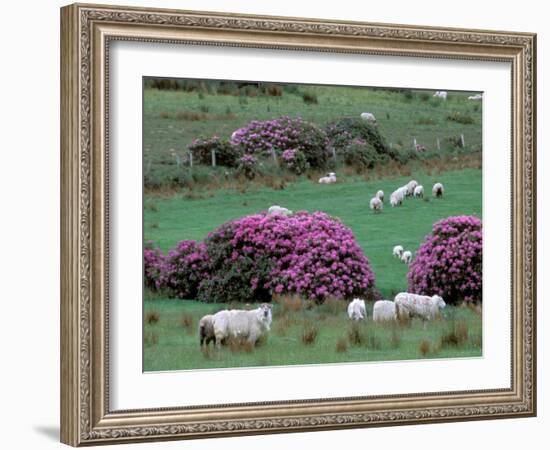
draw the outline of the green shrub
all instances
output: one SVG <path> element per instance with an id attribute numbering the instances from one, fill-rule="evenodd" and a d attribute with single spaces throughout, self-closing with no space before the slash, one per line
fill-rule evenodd
<path id="1" fill-rule="evenodd" d="M 237 167 L 238 163 L 238 159 L 241 155 L 241 152 L 238 147 L 234 146 L 227 140 L 223 140 L 216 136 L 208 139 L 203 139 L 201 138 L 193 140 L 188 149 L 192 152 L 195 159 L 199 164 L 208 165 L 212 165 L 212 151 L 215 151 L 216 161 L 216 165 L 228 167 Z"/>
<path id="2" fill-rule="evenodd" d="M 470 116 L 457 111 L 454 111 L 446 116 L 446 121 L 451 121 L 462 124 L 472 124 L 476 123 L 474 118 Z"/>

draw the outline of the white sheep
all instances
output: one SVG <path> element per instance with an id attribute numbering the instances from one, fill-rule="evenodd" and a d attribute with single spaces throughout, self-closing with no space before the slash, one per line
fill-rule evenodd
<path id="1" fill-rule="evenodd" d="M 414 192 L 414 197 L 419 198 L 423 198 L 424 196 L 424 189 L 422 185 L 419 185 L 415 187 Z"/>
<path id="2" fill-rule="evenodd" d="M 424 321 L 428 321 L 434 319 L 446 305 L 442 297 L 437 295 L 429 296 L 407 293 L 399 293 L 394 300 L 399 310 L 399 315 L 401 316 L 406 314 L 410 317 L 419 317 Z"/>
<path id="3" fill-rule="evenodd" d="M 404 186 L 406 189 L 406 196 L 409 197 L 413 196 L 414 192 L 414 190 L 417 186 L 418 184 L 416 180 L 412 180 L 408 182 L 406 186 Z"/>
<path id="4" fill-rule="evenodd" d="M 384 192 L 382 190 L 378 190 L 376 194 L 376 197 L 380 199 L 383 203 L 384 199 Z"/>
<path id="5" fill-rule="evenodd" d="M 482 95 L 480 94 L 476 94 L 472 96 L 467 97 L 469 98 L 467 99 L 472 100 L 478 101 L 482 100 Z"/>
<path id="6" fill-rule="evenodd" d="M 381 212 L 383 208 L 383 204 L 381 200 L 377 197 L 373 197 L 370 201 L 370 209 L 374 211 L 372 212 Z"/>
<path id="7" fill-rule="evenodd" d="M 374 303 L 373 310 L 373 320 L 378 322 L 383 321 L 392 321 L 397 320 L 398 316 L 398 309 L 396 303 L 392 301 L 388 300 L 379 300 Z"/>
<path id="8" fill-rule="evenodd" d="M 447 99 L 447 91 L 436 91 L 433 95 L 433 97 L 440 98 L 444 100 L 445 102 Z"/>
<path id="9" fill-rule="evenodd" d="M 373 114 L 369 112 L 364 112 L 360 114 L 361 119 L 365 120 L 369 122 L 376 122 L 376 118 L 375 118 L 374 114 Z"/>
<path id="10" fill-rule="evenodd" d="M 200 319 L 199 324 L 198 331 L 199 329 L 200 346 L 206 345 L 208 347 L 209 343 L 215 341 L 215 338 L 213 321 L 214 315 L 205 315 Z"/>
<path id="11" fill-rule="evenodd" d="M 355 320 L 357 321 L 366 319 L 367 315 L 365 304 L 364 300 L 356 298 L 348 305 L 347 313 L 348 311 L 348 316 L 351 320 Z"/>
<path id="12" fill-rule="evenodd" d="M 444 193 L 444 187 L 442 183 L 437 182 L 437 183 L 434 184 L 432 189 L 432 193 L 434 197 L 442 197 Z"/>
<path id="13" fill-rule="evenodd" d="M 403 252 L 401 256 L 401 261 L 402 261 L 406 264 L 410 264 L 412 260 L 412 252 L 408 250 L 407 250 Z"/>
<path id="14" fill-rule="evenodd" d="M 401 259 L 401 257 L 404 251 L 403 246 L 399 245 L 395 245 L 393 249 L 393 256 L 398 258 Z"/>
<path id="15" fill-rule="evenodd" d="M 288 216 L 294 213 L 290 210 L 286 208 L 282 207 L 278 205 L 272 205 L 268 210 L 268 214 L 271 215 L 281 215 Z"/>
<path id="16" fill-rule="evenodd" d="M 400 206 L 404 200 L 406 191 L 406 187 L 403 187 L 399 188 L 391 194 L 390 199 L 390 203 L 392 207 Z"/>
<path id="17" fill-rule="evenodd" d="M 271 306 L 268 304 L 264 304 L 253 310 L 223 310 L 213 315 L 213 324 L 216 346 L 221 347 L 222 342 L 228 338 L 237 338 L 244 339 L 251 344 L 255 344 L 257 340 L 269 331 L 272 320 Z"/>
<path id="18" fill-rule="evenodd" d="M 332 172 L 330 173 L 329 173 L 325 176 L 320 178 L 318 182 L 321 184 L 327 184 L 336 183 L 337 179 L 336 178 L 336 174 Z"/>

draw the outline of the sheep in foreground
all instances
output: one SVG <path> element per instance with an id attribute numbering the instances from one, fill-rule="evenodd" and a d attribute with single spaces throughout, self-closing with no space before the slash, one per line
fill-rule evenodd
<path id="1" fill-rule="evenodd" d="M 213 321 L 213 315 L 205 315 L 200 319 L 199 324 L 198 331 L 199 329 L 200 346 L 204 345 L 208 346 L 210 342 L 215 342 L 214 326 Z"/>
<path id="2" fill-rule="evenodd" d="M 319 184 L 327 184 L 336 183 L 336 174 L 332 172 L 321 178 L 318 180 Z"/>
<path id="3" fill-rule="evenodd" d="M 268 214 L 271 215 L 281 215 L 288 216 L 294 213 L 290 210 L 286 208 L 282 207 L 278 205 L 272 205 L 268 210 Z"/>
<path id="4" fill-rule="evenodd" d="M 376 122 L 376 118 L 375 118 L 374 114 L 373 114 L 369 112 L 364 112 L 360 114 L 361 119 L 362 119 L 368 122 Z"/>
<path id="5" fill-rule="evenodd" d="M 374 303 L 373 310 L 373 321 L 381 322 L 386 321 L 394 321 L 398 319 L 398 309 L 396 303 L 392 301 L 388 300 L 379 300 Z"/>
<path id="6" fill-rule="evenodd" d="M 384 199 L 384 192 L 382 190 L 378 190 L 376 194 L 376 197 L 380 199 L 383 203 Z"/>
<path id="7" fill-rule="evenodd" d="M 406 196 L 409 197 L 413 196 L 415 188 L 419 185 L 418 184 L 416 180 L 412 180 L 408 182 L 406 186 L 404 186 L 406 189 Z"/>
<path id="8" fill-rule="evenodd" d="M 410 264 L 412 260 L 412 255 L 411 251 L 407 251 L 404 251 L 401 256 L 401 260 L 406 264 Z"/>
<path id="9" fill-rule="evenodd" d="M 372 212 L 381 212 L 383 208 L 383 204 L 381 200 L 377 197 L 373 197 L 370 201 L 370 209 L 374 211 Z"/>
<path id="10" fill-rule="evenodd" d="M 403 246 L 399 245 L 395 245 L 393 249 L 393 256 L 398 258 L 401 259 L 401 257 L 404 251 Z"/>
<path id="11" fill-rule="evenodd" d="M 347 312 L 350 319 L 358 321 L 366 319 L 367 315 L 365 304 L 364 300 L 357 298 L 355 298 L 348 306 Z"/>
<path id="12" fill-rule="evenodd" d="M 395 298 L 395 302 L 397 306 L 399 315 L 401 316 L 402 312 L 410 317 L 416 317 L 420 318 L 424 321 L 429 321 L 434 319 L 446 305 L 442 297 L 437 295 L 429 296 L 407 293 L 399 293 Z"/>
<path id="13" fill-rule="evenodd" d="M 223 310 L 213 315 L 213 326 L 216 346 L 220 348 L 223 341 L 229 338 L 235 338 L 244 339 L 251 344 L 255 345 L 258 339 L 269 332 L 272 321 L 272 313 L 270 304 L 264 304 L 253 310 Z"/>
<path id="14" fill-rule="evenodd" d="M 447 91 L 436 91 L 433 95 L 433 97 L 440 98 L 445 101 L 447 100 Z"/>
<path id="15" fill-rule="evenodd" d="M 423 198 L 424 196 L 424 189 L 422 185 L 419 185 L 415 187 L 414 192 L 414 197 L 417 198 Z"/>
<path id="16" fill-rule="evenodd" d="M 444 192 L 444 188 L 442 184 L 438 182 L 433 185 L 432 192 L 433 196 L 439 198 L 443 196 Z"/>
<path id="17" fill-rule="evenodd" d="M 405 187 L 402 187 L 393 192 L 390 197 L 390 204 L 393 208 L 394 207 L 402 205 L 405 195 L 406 189 L 403 188 Z"/>

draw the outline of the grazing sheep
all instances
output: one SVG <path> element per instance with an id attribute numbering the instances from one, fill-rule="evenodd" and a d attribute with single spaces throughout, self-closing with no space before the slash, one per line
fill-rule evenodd
<path id="1" fill-rule="evenodd" d="M 469 96 L 468 98 L 469 100 L 473 100 L 478 101 L 482 100 L 482 94 L 475 94 L 477 95 Z"/>
<path id="2" fill-rule="evenodd" d="M 286 208 L 282 207 L 278 205 L 272 205 L 268 210 L 268 214 L 271 215 L 281 215 L 288 216 L 294 213 L 290 210 Z"/>
<path id="3" fill-rule="evenodd" d="M 327 184 L 336 183 L 336 174 L 332 172 L 330 173 L 329 173 L 325 176 L 320 178 L 318 182 L 321 184 Z"/>
<path id="4" fill-rule="evenodd" d="M 407 251 L 409 250 L 405 251 L 404 251 L 401 256 L 401 261 L 402 261 L 407 264 L 410 264 L 412 260 L 412 255 L 411 251 Z"/>
<path id="5" fill-rule="evenodd" d="M 416 180 L 412 180 L 408 182 L 406 186 L 404 186 L 406 189 L 406 196 L 409 197 L 413 196 L 415 188 L 416 188 L 418 184 Z"/>
<path id="6" fill-rule="evenodd" d="M 364 112 L 360 114 L 361 119 L 362 119 L 367 121 L 376 123 L 376 120 L 375 115 L 369 112 Z"/>
<path id="7" fill-rule="evenodd" d="M 384 199 L 384 192 L 382 190 L 378 190 L 377 194 L 376 192 L 376 197 L 380 199 L 383 203 Z"/>
<path id="8" fill-rule="evenodd" d="M 400 188 L 399 188 L 391 194 L 390 199 L 390 203 L 392 207 L 401 206 L 405 197 L 406 189 L 406 187 L 402 187 Z"/>
<path id="9" fill-rule="evenodd" d="M 388 300 L 379 300 L 374 303 L 373 310 L 373 321 L 379 321 L 377 322 L 386 321 L 392 321 L 397 320 L 398 316 L 398 308 L 395 302 Z"/>
<path id="10" fill-rule="evenodd" d="M 370 201 L 370 209 L 374 211 L 372 212 L 381 212 L 383 208 L 383 204 L 381 200 L 377 197 L 373 197 Z"/>
<path id="11" fill-rule="evenodd" d="M 395 245 L 393 249 L 393 256 L 398 258 L 401 259 L 401 257 L 404 251 L 403 246 L 399 245 Z"/>
<path id="12" fill-rule="evenodd" d="M 407 293 L 399 293 L 395 298 L 395 302 L 399 310 L 399 314 L 401 317 L 401 310 L 410 317 L 419 317 L 424 321 L 428 321 L 434 319 L 446 305 L 442 297 L 435 295 L 430 297 L 422 295 Z"/>
<path id="13" fill-rule="evenodd" d="M 444 188 L 442 184 L 438 182 L 433 185 L 432 192 L 433 196 L 438 198 L 443 196 L 444 192 Z"/>
<path id="14" fill-rule="evenodd" d="M 210 342 L 215 342 L 215 338 L 213 320 L 214 315 L 205 315 L 200 319 L 199 324 L 198 331 L 199 329 L 200 346 L 204 345 L 208 346 Z"/>
<path id="15" fill-rule="evenodd" d="M 240 338 L 245 339 L 251 344 L 255 345 L 258 339 L 269 331 L 272 320 L 271 306 L 268 304 L 264 304 L 253 310 L 223 310 L 213 315 L 213 324 L 216 346 L 219 348 L 224 340 L 228 338 Z"/>
<path id="16" fill-rule="evenodd" d="M 358 321 L 366 319 L 367 315 L 365 304 L 364 300 L 357 298 L 355 298 L 348 306 L 347 312 L 350 319 Z"/>
<path id="17" fill-rule="evenodd" d="M 414 192 L 414 197 L 417 198 L 423 198 L 424 196 L 424 189 L 422 185 L 419 185 L 415 187 Z"/>
<path id="18" fill-rule="evenodd" d="M 444 100 L 445 102 L 447 99 L 447 91 L 436 91 L 433 96 L 434 97 L 440 98 Z"/>

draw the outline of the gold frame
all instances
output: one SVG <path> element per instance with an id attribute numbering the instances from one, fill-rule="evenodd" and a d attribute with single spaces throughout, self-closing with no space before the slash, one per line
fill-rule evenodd
<path id="1" fill-rule="evenodd" d="M 458 29 L 214 13 L 76 4 L 61 8 L 61 381 L 61 441 L 73 446 L 155 440 L 303 431 L 529 416 L 536 415 L 536 209 L 535 107 L 536 67 L 536 35 L 527 33 Z M 109 42 L 113 40 L 127 40 L 208 44 L 212 45 L 445 58 L 508 61 L 512 67 L 512 271 L 512 382 L 509 389 L 295 401 L 152 410 L 114 411 L 109 410 L 108 381 L 108 300 L 106 295 L 108 283 L 108 195 L 108 120 L 107 99 Z"/>

